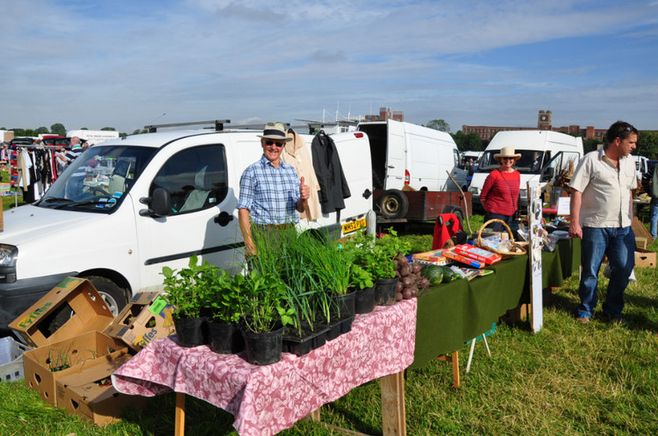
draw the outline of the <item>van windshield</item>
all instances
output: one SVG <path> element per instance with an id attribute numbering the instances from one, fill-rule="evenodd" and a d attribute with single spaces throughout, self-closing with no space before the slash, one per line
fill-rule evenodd
<path id="1" fill-rule="evenodd" d="M 515 167 L 521 174 L 539 174 L 542 168 L 550 159 L 551 155 L 550 151 L 524 150 L 516 150 L 516 153 L 521 155 L 520 159 L 516 162 Z M 494 157 L 495 154 L 500 153 L 500 150 L 488 150 L 483 153 L 480 162 L 479 160 L 478 172 L 488 172 L 499 167 L 499 163 Z"/>
<path id="2" fill-rule="evenodd" d="M 116 209 L 141 173 L 158 149 L 154 148 L 120 145 L 122 146 L 98 146 L 90 148 L 79 156 L 68 166 L 36 205 L 40 207 L 104 213 L 110 213 Z"/>

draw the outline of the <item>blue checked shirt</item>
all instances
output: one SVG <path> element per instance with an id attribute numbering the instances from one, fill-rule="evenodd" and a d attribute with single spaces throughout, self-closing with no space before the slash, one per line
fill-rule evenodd
<path id="1" fill-rule="evenodd" d="M 299 216 L 296 210 L 296 204 L 300 197 L 299 185 L 300 181 L 294 168 L 281 160 L 279 168 L 275 168 L 263 155 L 260 160 L 247 167 L 240 178 L 240 194 L 237 208 L 249 209 L 253 223 L 261 225 L 295 223 L 299 222 Z"/>

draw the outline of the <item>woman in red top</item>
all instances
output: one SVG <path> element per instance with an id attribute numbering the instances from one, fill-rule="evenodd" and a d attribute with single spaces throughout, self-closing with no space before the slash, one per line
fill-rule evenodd
<path id="1" fill-rule="evenodd" d="M 494 157 L 500 164 L 499 168 L 492 170 L 486 179 L 480 197 L 480 201 L 486 211 L 485 220 L 488 220 L 496 218 L 505 221 L 514 232 L 518 229 L 514 216 L 518 208 L 518 200 L 520 188 L 520 173 L 512 167 L 522 155 L 515 153 L 514 147 L 503 147 Z M 503 225 L 496 223 L 491 227 L 496 231 L 503 231 Z"/>

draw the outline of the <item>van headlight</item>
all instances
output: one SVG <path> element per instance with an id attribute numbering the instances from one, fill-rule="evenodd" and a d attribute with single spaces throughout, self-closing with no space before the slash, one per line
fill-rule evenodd
<path id="1" fill-rule="evenodd" d="M 18 253 L 17 247 L 10 245 L 4 244 L 0 244 L 0 266 L 9 266 L 7 267 L 15 266 Z"/>

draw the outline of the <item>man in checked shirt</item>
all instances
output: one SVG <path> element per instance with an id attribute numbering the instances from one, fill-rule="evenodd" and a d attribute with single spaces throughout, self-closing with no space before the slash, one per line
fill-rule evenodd
<path id="1" fill-rule="evenodd" d="M 260 135 L 263 154 L 260 160 L 247 167 L 240 178 L 240 195 L 237 207 L 240 227 L 244 239 L 247 256 L 256 254 L 256 248 L 252 238 L 251 223 L 261 226 L 274 226 L 297 223 L 299 219 L 298 213 L 304 210 L 304 201 L 309 200 L 310 188 L 304 182 L 304 178 L 299 178 L 294 168 L 281 160 L 281 155 L 285 145 L 291 138 L 287 137 L 285 126 L 279 122 L 266 124 L 262 135 Z"/>

